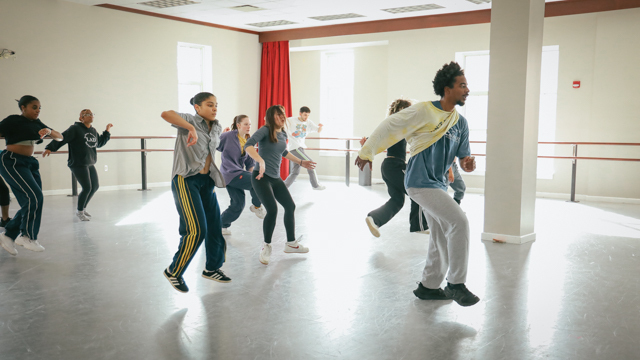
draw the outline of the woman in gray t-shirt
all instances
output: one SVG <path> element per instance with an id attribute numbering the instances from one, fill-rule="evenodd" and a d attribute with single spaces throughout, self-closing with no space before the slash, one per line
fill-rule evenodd
<path id="1" fill-rule="evenodd" d="M 280 177 L 280 165 L 282 156 L 307 169 L 315 169 L 316 162 L 300 159 L 290 153 L 286 149 L 287 136 L 284 127 L 286 120 L 285 109 L 280 105 L 274 105 L 267 110 L 265 119 L 266 123 L 245 143 L 245 151 L 257 162 L 252 175 L 252 185 L 267 213 L 263 223 L 264 244 L 259 257 L 260 262 L 266 265 L 269 263 L 271 252 L 271 241 L 277 217 L 277 203 L 281 204 L 285 210 L 284 221 L 287 237 L 284 253 L 306 253 L 310 250 L 299 243 L 295 236 L 295 204 L 284 182 Z M 259 150 L 254 149 L 257 143 Z"/>

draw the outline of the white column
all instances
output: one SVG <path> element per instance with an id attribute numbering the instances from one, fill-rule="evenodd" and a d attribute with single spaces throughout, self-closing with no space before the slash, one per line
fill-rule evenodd
<path id="1" fill-rule="evenodd" d="M 483 240 L 497 240 L 519 244 L 535 240 L 534 225 L 536 189 L 537 149 L 541 60 L 545 1 L 541 0 L 493 0 L 491 12 L 490 63 L 487 136 L 487 164 L 485 182 L 485 209 Z"/>

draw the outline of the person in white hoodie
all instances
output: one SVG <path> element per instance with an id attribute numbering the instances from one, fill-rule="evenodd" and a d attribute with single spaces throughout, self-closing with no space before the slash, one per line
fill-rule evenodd
<path id="1" fill-rule="evenodd" d="M 308 134 L 316 131 L 320 133 L 324 125 L 320 123 L 317 125 L 312 121 L 308 119 L 310 114 L 310 109 L 304 105 L 300 110 L 299 116 L 287 118 L 287 133 L 289 138 L 288 149 L 294 156 L 307 161 L 313 161 L 304 150 L 306 148 L 305 139 Z M 300 172 L 301 165 L 294 162 L 289 175 L 285 181 L 285 185 L 289 188 L 295 181 Z M 326 187 L 318 183 L 317 175 L 314 169 L 307 169 L 313 190 L 324 190 Z"/>

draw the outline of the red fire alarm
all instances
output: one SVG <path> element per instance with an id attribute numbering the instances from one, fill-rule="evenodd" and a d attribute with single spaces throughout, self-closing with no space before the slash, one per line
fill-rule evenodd
<path id="1" fill-rule="evenodd" d="M 580 88 L 580 81 L 573 81 L 573 88 Z"/>

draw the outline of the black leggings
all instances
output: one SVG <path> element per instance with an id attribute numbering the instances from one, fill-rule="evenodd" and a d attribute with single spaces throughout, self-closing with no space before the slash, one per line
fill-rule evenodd
<path id="1" fill-rule="evenodd" d="M 272 237 L 276 222 L 278 209 L 276 201 L 282 205 L 285 211 L 284 217 L 284 221 L 287 237 L 287 241 L 295 241 L 295 220 L 294 216 L 295 208 L 295 204 L 284 182 L 281 178 L 273 178 L 265 174 L 260 180 L 255 180 L 259 173 L 258 171 L 253 171 L 251 181 L 253 188 L 266 210 L 267 214 L 263 221 L 263 226 L 264 242 L 271 243 Z"/>
<path id="2" fill-rule="evenodd" d="M 88 166 L 70 167 L 70 169 L 75 176 L 77 180 L 80 184 L 82 188 L 81 194 L 79 194 L 77 206 L 78 211 L 81 211 L 85 209 L 90 200 L 98 189 L 99 187 L 99 182 L 97 172 L 93 164 Z"/>
<path id="3" fill-rule="evenodd" d="M 8 186 L 5 183 L 1 176 L 0 178 L 0 206 L 8 206 L 10 203 L 10 194 Z"/>

